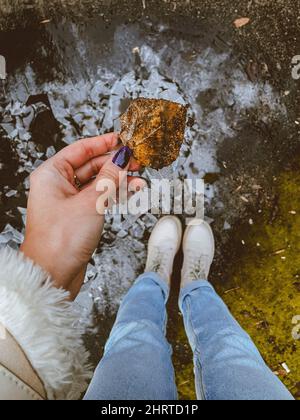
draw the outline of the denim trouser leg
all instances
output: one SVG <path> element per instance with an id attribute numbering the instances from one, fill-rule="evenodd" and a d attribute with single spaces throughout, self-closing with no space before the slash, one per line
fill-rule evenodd
<path id="1" fill-rule="evenodd" d="M 85 397 L 86 400 L 177 400 L 177 392 L 174 371 L 171 358 L 172 350 L 165 337 L 166 323 L 167 318 L 165 305 L 169 295 L 168 286 L 155 273 L 147 273 L 140 277 L 125 297 L 120 307 L 116 321 L 106 346 L 104 355 L 96 371 L 93 379 Z"/>
<path id="2" fill-rule="evenodd" d="M 180 307 L 184 317 L 185 326 L 194 355 L 195 371 L 197 395 L 199 399 L 216 400 L 285 400 L 294 399 L 285 387 L 266 365 L 250 338 L 233 318 L 223 301 L 219 298 L 211 285 L 205 281 L 195 281 L 181 291 L 180 302 Z"/>

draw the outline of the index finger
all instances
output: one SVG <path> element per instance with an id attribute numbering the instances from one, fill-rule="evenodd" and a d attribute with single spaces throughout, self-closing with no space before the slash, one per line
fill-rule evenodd
<path id="1" fill-rule="evenodd" d="M 61 161 L 66 161 L 72 166 L 74 170 L 79 168 L 89 161 L 96 157 L 103 155 L 113 150 L 118 144 L 118 133 L 110 133 L 101 136 L 79 140 L 73 144 L 63 149 L 55 155 L 53 159 Z"/>

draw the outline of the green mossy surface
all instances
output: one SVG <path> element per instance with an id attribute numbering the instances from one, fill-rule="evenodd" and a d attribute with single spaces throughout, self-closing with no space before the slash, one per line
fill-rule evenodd
<path id="1" fill-rule="evenodd" d="M 225 283 L 216 285 L 217 290 L 229 307 L 232 313 L 252 338 L 269 366 L 287 386 L 296 398 L 300 399 L 300 341 L 295 340 L 292 335 L 293 326 L 292 321 L 293 317 L 300 314 L 300 193 L 300 172 L 286 172 L 277 179 L 276 186 L 278 197 L 276 216 L 267 210 L 258 216 L 252 225 L 240 226 L 233 234 L 232 240 L 228 246 L 239 249 L 238 256 L 227 274 L 229 280 Z M 191 399 L 195 398 L 192 361 L 179 365 L 175 358 L 175 363 L 180 399 Z M 186 339 L 182 326 L 178 334 L 178 339 L 182 344 Z M 287 364 L 292 373 L 287 374 L 282 366 L 283 362 Z"/>
<path id="2" fill-rule="evenodd" d="M 183 321 L 180 321 L 178 328 L 178 334 L 177 339 L 178 347 L 174 354 L 174 364 L 176 376 L 176 381 L 180 400 L 195 400 L 196 398 L 195 386 L 194 375 L 193 356 L 187 339 L 184 327 Z"/>

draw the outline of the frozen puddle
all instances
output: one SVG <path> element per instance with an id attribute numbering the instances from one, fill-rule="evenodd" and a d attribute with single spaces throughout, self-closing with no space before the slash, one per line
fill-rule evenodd
<path id="1" fill-rule="evenodd" d="M 49 26 L 50 34 L 59 53 L 64 56 L 66 70 L 73 78 L 65 78 L 65 82 L 39 82 L 30 65 L 9 79 L 8 89 L 11 101 L 3 113 L 9 123 L 6 132 L 18 155 L 20 174 L 25 173 L 24 188 L 28 190 L 28 174 L 42 162 L 55 153 L 56 144 L 51 144 L 42 152 L 32 140 L 26 121 L 29 111 L 25 104 L 29 94 L 47 93 L 56 120 L 60 122 L 64 144 L 69 144 L 81 137 L 98 135 L 118 128 L 118 117 L 126 108 L 131 98 L 143 97 L 168 99 L 189 105 L 189 122 L 186 132 L 186 141 L 179 164 L 173 168 L 177 177 L 203 177 L 207 174 L 218 174 L 217 150 L 220 144 L 232 137 L 239 141 L 237 128 L 246 121 L 248 112 L 255 110 L 265 125 L 277 116 L 285 116 L 286 110 L 280 103 L 278 95 L 268 83 L 252 83 L 231 51 L 227 49 L 218 52 L 213 48 L 203 48 L 199 39 L 188 40 L 160 25 L 158 33 L 135 25 L 117 27 L 106 41 L 109 52 L 99 53 L 99 40 L 103 34 L 89 28 L 82 34 L 76 26 L 63 27 L 67 42 L 64 51 L 60 46 L 63 40 L 60 29 Z M 126 225 L 118 218 L 107 218 L 102 245 L 95 254 L 89 266 L 85 285 L 77 300 L 82 312 L 82 321 L 86 322 L 94 306 L 100 314 L 115 312 L 123 295 L 143 269 L 146 254 L 145 241 L 156 221 L 156 217 L 147 214 L 130 226 Z M 22 241 L 22 232 L 18 232 L 8 225 L 0 236 L 0 246 L 7 244 L 15 247 Z M 218 187 L 212 183 L 206 189 L 207 215 L 213 218 L 215 209 L 211 202 L 218 200 Z M 6 185 L 6 195 L 13 197 L 16 191 Z M 26 214 L 25 209 L 20 209 L 24 222 Z M 152 171 L 146 171 L 145 176 L 153 176 Z M 230 225 L 225 221 L 224 229 L 230 229 Z M 222 211 L 226 221 L 226 207 Z M 217 209 L 225 206 L 220 202 Z"/>

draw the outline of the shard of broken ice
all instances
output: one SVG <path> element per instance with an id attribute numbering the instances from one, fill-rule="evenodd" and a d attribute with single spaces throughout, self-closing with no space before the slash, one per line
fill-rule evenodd
<path id="1" fill-rule="evenodd" d="M 24 235 L 14 228 L 9 224 L 7 224 L 4 229 L 0 234 L 0 246 L 6 246 L 8 245 L 16 249 L 19 245 L 23 243 L 24 239 Z"/>

